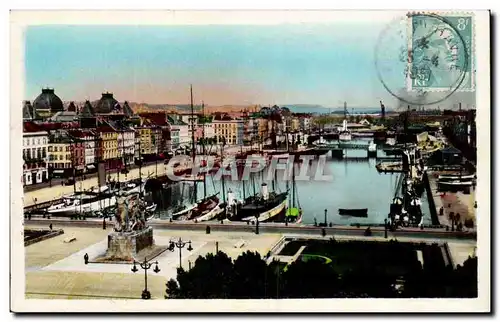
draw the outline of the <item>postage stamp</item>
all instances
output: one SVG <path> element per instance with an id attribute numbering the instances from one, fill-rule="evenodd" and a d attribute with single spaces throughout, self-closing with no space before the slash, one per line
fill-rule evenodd
<path id="1" fill-rule="evenodd" d="M 409 57 L 408 62 L 407 85 L 410 91 L 418 90 L 423 91 L 471 91 L 475 89 L 475 66 L 474 43 L 474 15 L 469 13 L 448 13 L 441 15 L 430 13 L 416 13 L 409 15 L 408 24 L 409 33 L 408 52 Z"/>

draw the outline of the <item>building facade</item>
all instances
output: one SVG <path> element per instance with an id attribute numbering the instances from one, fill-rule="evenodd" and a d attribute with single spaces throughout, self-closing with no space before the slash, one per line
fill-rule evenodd
<path id="1" fill-rule="evenodd" d="M 125 166 L 131 165 L 134 161 L 135 149 L 135 136 L 136 132 L 130 128 L 125 127 L 120 129 L 117 133 L 118 156 L 121 158 Z"/>
<path id="2" fill-rule="evenodd" d="M 171 145 L 170 147 L 171 151 L 174 151 L 180 148 L 180 132 L 179 128 L 175 128 L 173 127 L 170 132 L 171 138 Z"/>
<path id="3" fill-rule="evenodd" d="M 144 125 L 137 128 L 136 129 L 136 136 L 137 134 L 139 138 L 139 142 L 140 154 L 143 155 L 149 155 L 154 153 L 152 141 L 152 131 L 150 127 L 146 125 Z"/>
<path id="4" fill-rule="evenodd" d="M 82 149 L 73 147 L 74 141 L 66 132 L 58 130 L 56 131 L 51 131 L 49 137 L 48 158 L 49 168 L 52 170 L 51 177 L 68 177 L 74 173 L 74 163 L 82 160 L 76 160 L 76 151 L 80 151 Z"/>
<path id="5" fill-rule="evenodd" d="M 244 120 L 237 120 L 229 118 L 223 118 L 221 119 L 215 119 L 213 122 L 215 135 L 217 138 L 218 143 L 222 143 L 222 138 L 225 138 L 225 143 L 228 145 L 239 145 L 243 144 L 243 138 Z"/>
<path id="6" fill-rule="evenodd" d="M 176 118 L 169 115 L 167 119 L 170 125 L 172 141 L 172 150 L 188 148 L 192 145 L 191 133 L 188 124 L 179 119 Z M 174 131 L 178 131 L 178 142 L 177 145 L 174 141 Z"/>
<path id="7" fill-rule="evenodd" d="M 49 140 L 48 133 L 32 123 L 25 123 L 23 130 L 23 185 L 29 185 L 43 182 L 49 180 L 48 167 L 47 163 L 48 157 L 47 150 L 48 152 Z"/>
<path id="8" fill-rule="evenodd" d="M 104 162 L 107 169 L 117 168 L 119 162 L 118 145 L 118 134 L 114 128 L 105 123 L 100 125 L 97 129 L 97 132 L 99 136 L 98 152 L 96 153 L 100 155 L 100 161 Z"/>

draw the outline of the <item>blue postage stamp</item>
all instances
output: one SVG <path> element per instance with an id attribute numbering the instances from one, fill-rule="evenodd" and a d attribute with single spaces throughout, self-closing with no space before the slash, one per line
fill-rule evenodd
<path id="1" fill-rule="evenodd" d="M 409 36 L 408 41 L 408 69 L 407 88 L 412 91 L 471 91 L 475 89 L 474 18 L 472 14 L 461 14 L 448 13 L 444 14 L 422 13 L 409 14 L 408 25 Z"/>

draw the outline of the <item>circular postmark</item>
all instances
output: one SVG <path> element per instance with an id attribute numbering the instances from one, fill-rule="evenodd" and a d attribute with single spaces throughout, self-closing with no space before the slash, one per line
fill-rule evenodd
<path id="1" fill-rule="evenodd" d="M 377 75 L 384 88 L 393 96 L 401 102 L 412 105 L 430 105 L 438 103 L 451 96 L 461 85 L 470 66 L 468 48 L 458 29 L 447 18 L 434 14 L 415 13 L 407 15 L 390 23 L 380 34 L 375 51 L 375 60 Z"/>

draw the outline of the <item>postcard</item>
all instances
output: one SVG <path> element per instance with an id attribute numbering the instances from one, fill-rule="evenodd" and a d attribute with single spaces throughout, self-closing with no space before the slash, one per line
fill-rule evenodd
<path id="1" fill-rule="evenodd" d="M 491 312 L 490 105 L 490 13 L 486 11 L 11 11 L 11 169 L 11 311 L 16 312 L 349 312 L 470 312 Z"/>

